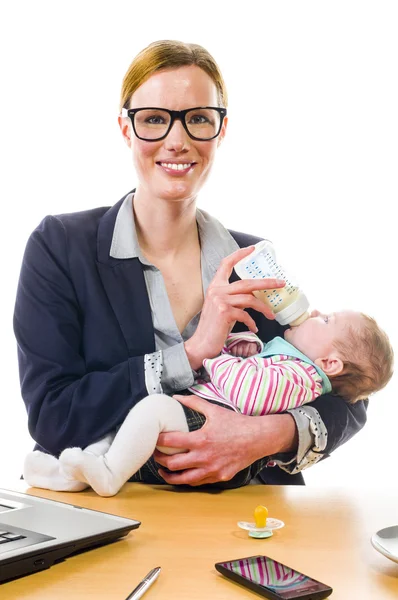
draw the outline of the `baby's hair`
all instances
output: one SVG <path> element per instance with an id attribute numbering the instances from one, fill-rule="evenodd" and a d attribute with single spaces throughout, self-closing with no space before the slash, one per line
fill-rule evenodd
<path id="1" fill-rule="evenodd" d="M 336 340 L 334 345 L 341 355 L 344 365 L 342 373 L 334 377 L 330 377 L 332 386 L 334 392 L 349 402 L 354 403 L 369 396 L 385 387 L 393 375 L 394 352 L 386 333 L 379 327 L 374 319 L 361 312 L 362 322 L 360 327 L 349 326 L 349 331 L 345 340 Z"/>

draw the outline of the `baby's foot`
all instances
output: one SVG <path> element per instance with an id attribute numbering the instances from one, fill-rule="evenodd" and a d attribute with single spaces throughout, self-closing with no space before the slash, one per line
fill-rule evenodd
<path id="1" fill-rule="evenodd" d="M 66 475 L 87 483 L 93 488 L 95 492 L 102 496 L 112 496 L 116 494 L 124 482 L 118 483 L 109 469 L 106 464 L 106 460 L 104 456 L 96 456 L 79 448 L 71 448 L 63 451 L 60 457 L 60 461 L 62 468 Z"/>
<path id="2" fill-rule="evenodd" d="M 87 484 L 81 482 L 64 476 L 61 470 L 59 461 L 53 456 L 40 451 L 33 451 L 27 455 L 24 462 L 23 475 L 24 479 L 30 486 L 59 491 L 80 491 L 87 488 Z"/>
<path id="3" fill-rule="evenodd" d="M 59 457 L 60 467 L 65 476 L 72 479 L 76 479 L 84 481 L 84 476 L 81 470 L 81 465 L 83 454 L 83 449 L 76 447 L 74 448 L 68 448 L 63 451 Z"/>

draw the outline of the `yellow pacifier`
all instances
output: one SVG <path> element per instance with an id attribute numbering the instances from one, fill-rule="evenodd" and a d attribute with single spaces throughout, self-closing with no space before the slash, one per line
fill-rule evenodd
<path id="1" fill-rule="evenodd" d="M 255 526 L 257 528 L 265 528 L 266 526 L 267 519 L 268 515 L 268 510 L 265 506 L 261 505 L 260 505 L 255 508 L 254 512 Z"/>
<path id="2" fill-rule="evenodd" d="M 285 525 L 281 520 L 268 517 L 268 509 L 262 505 L 258 505 L 254 511 L 254 518 L 255 522 L 246 522 L 242 521 L 238 522 L 238 526 L 243 529 L 249 531 L 249 536 L 255 538 L 267 538 L 273 536 L 273 530 L 281 528 Z"/>

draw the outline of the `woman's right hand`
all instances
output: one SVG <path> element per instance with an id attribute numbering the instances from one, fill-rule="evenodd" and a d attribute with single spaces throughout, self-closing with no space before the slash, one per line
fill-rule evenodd
<path id="1" fill-rule="evenodd" d="M 233 268 L 240 260 L 247 256 L 253 251 L 254 247 L 250 246 L 236 251 L 222 260 L 216 274 L 208 288 L 205 298 L 198 326 L 193 336 L 184 344 L 186 353 L 191 366 L 195 370 L 201 368 L 204 358 L 213 358 L 220 353 L 228 335 L 237 321 L 244 323 L 252 333 L 257 333 L 257 328 L 253 318 L 243 309 L 250 308 L 255 309 L 269 319 L 274 319 L 274 314 L 267 306 L 252 294 L 253 291 L 279 288 L 284 287 L 285 281 L 276 279 L 258 279 L 242 280 L 230 284 L 229 281 Z"/>

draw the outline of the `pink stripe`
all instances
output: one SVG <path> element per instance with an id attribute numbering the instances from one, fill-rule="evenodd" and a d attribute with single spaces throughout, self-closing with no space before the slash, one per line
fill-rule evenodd
<path id="1" fill-rule="evenodd" d="M 236 404 L 240 403 L 245 399 L 239 400 L 242 393 L 242 387 L 245 383 L 247 375 L 250 370 L 250 364 L 246 362 L 245 367 L 245 368 L 240 371 L 239 374 L 239 378 L 236 383 L 236 393 L 232 398 L 232 399 Z M 243 413 L 246 414 L 246 405 L 242 410 Z"/>
<path id="2" fill-rule="evenodd" d="M 281 578 L 281 574 L 283 577 L 283 566 L 278 563 L 275 563 L 275 572 L 277 580 L 280 580 Z M 280 568 L 280 567 L 282 568 L 282 573 Z"/>
<path id="3" fill-rule="evenodd" d="M 296 406 L 298 406 L 302 405 L 305 399 L 306 395 L 305 390 L 302 385 L 301 387 L 300 385 L 300 389 L 299 393 L 296 398 Z"/>
<path id="4" fill-rule="evenodd" d="M 266 376 L 262 373 L 261 377 L 257 391 L 256 398 L 256 405 L 258 411 L 258 403 L 259 397 L 262 397 L 262 401 L 260 401 L 261 408 L 258 414 L 262 415 L 267 414 L 272 392 L 273 382 L 273 373 L 270 369 Z"/>
<path id="5" fill-rule="evenodd" d="M 231 398 L 233 402 L 235 402 L 235 398 L 238 398 L 241 387 L 244 380 L 244 374 L 247 369 L 246 363 L 242 361 L 241 366 L 241 368 L 237 371 L 235 381 L 232 387 L 231 392 Z"/>
<path id="6" fill-rule="evenodd" d="M 264 408 L 264 413 L 267 414 L 271 412 L 273 403 L 274 403 L 275 399 L 276 392 L 278 388 L 279 380 L 279 375 L 278 371 L 274 368 L 272 368 L 270 374 L 270 381 L 272 385 L 270 387 L 270 392 L 268 393 L 268 397 L 267 402 Z"/>
<path id="7" fill-rule="evenodd" d="M 313 369 L 312 365 L 304 365 L 304 363 L 300 361 L 294 361 L 296 366 L 303 371 L 308 378 L 310 378 L 312 386 L 313 386 L 314 382 L 312 369 Z"/>
<path id="8" fill-rule="evenodd" d="M 212 381 L 214 381 L 217 386 L 222 390 L 222 381 L 229 375 L 230 369 L 224 366 L 231 361 L 231 356 L 226 356 L 224 357 L 220 357 L 216 359 L 208 359 L 204 361 L 204 367 L 208 372 Z M 218 373 L 222 368 L 223 366 L 225 369 L 224 372 L 219 375 Z M 210 368 L 208 367 L 210 362 Z"/>
<path id="9" fill-rule="evenodd" d="M 242 575 L 250 578 L 250 573 L 248 567 L 247 569 L 248 561 L 243 561 L 243 560 L 239 562 L 241 570 Z"/>
<path id="10" fill-rule="evenodd" d="M 286 403 L 286 398 L 288 397 L 289 393 L 289 385 L 290 381 L 285 378 L 281 380 L 280 384 L 282 384 L 284 388 L 281 399 L 281 403 L 279 409 L 278 407 L 278 412 L 282 412 Z"/>
<path id="11" fill-rule="evenodd" d="M 262 383 L 265 376 L 265 372 L 263 368 L 257 373 L 257 377 L 255 382 L 255 390 L 253 390 L 251 405 L 251 413 L 255 412 L 254 411 L 254 408 L 257 407 L 257 402 L 260 395 L 260 391 L 262 388 Z M 264 414 L 263 410 L 264 408 L 264 402 L 263 405 L 259 414 Z"/>
<path id="12" fill-rule="evenodd" d="M 209 383 L 205 382 L 206 383 L 197 384 L 189 388 L 188 389 L 194 393 L 208 399 L 220 398 L 224 400 L 223 394 L 220 394 L 216 387 L 210 382 Z"/>
<path id="13" fill-rule="evenodd" d="M 224 391 L 224 383 L 227 378 L 230 377 L 232 369 L 236 366 L 236 364 L 244 364 L 237 358 L 233 358 L 229 357 L 228 360 L 229 365 L 225 368 L 223 373 L 219 376 L 218 380 L 218 384 L 220 388 Z M 224 361 L 224 363 L 226 362 L 228 361 Z"/>
<path id="14" fill-rule="evenodd" d="M 257 559 L 257 565 L 259 573 L 259 583 L 263 585 L 266 581 L 266 575 L 263 568 L 263 562 L 261 558 L 259 559 Z"/>
<path id="15" fill-rule="evenodd" d="M 253 413 L 253 402 L 251 407 L 251 411 L 250 412 L 250 407 L 252 395 L 253 393 L 253 398 L 255 402 L 256 398 L 256 395 L 253 391 L 256 385 L 257 374 L 256 370 L 255 373 L 253 377 L 252 378 L 250 386 L 246 396 L 244 408 L 243 410 L 244 414 L 251 414 L 252 411 Z M 252 366 L 256 369 L 256 363 L 254 366 L 252 359 L 250 362 Z"/>
<path id="16" fill-rule="evenodd" d="M 287 409 L 286 408 L 290 406 L 290 401 L 294 388 L 293 384 L 289 381 L 287 383 L 287 387 L 285 397 L 285 402 L 282 407 L 281 412 L 284 412 L 282 411 Z M 295 404 L 295 408 L 297 405 L 298 404 Z"/>
<path id="17" fill-rule="evenodd" d="M 269 385 L 269 369 L 265 375 L 265 368 L 269 368 L 261 364 L 262 359 L 253 357 L 252 362 L 256 368 L 256 376 L 253 380 L 253 383 L 249 389 L 248 394 L 247 403 L 246 401 L 247 411 L 245 414 L 253 415 L 258 409 L 258 403 L 259 397 L 264 396 L 263 391 L 267 392 L 266 396 L 262 400 L 262 404 L 260 414 L 266 414 L 266 404 L 268 399 Z M 264 377 L 266 380 L 263 386 Z"/>
<path id="18" fill-rule="evenodd" d="M 258 393 L 262 393 L 263 399 L 260 415 L 268 414 L 270 403 L 272 403 L 272 398 L 274 394 L 275 384 L 274 378 L 275 380 L 273 369 L 269 369 L 267 373 L 267 379 L 264 383 L 264 385 L 261 390 L 259 388 Z"/>
<path id="19" fill-rule="evenodd" d="M 210 373 L 211 378 L 214 379 L 217 377 L 217 371 L 221 369 L 221 367 L 222 367 L 231 360 L 229 356 L 225 356 L 227 357 L 220 357 L 216 359 L 209 359 L 213 362 L 211 362 Z M 227 373 L 229 369 L 225 369 L 225 373 Z M 206 360 L 205 363 L 207 362 Z"/>
<path id="20" fill-rule="evenodd" d="M 301 362 L 295 362 L 295 365 L 301 369 L 306 375 L 310 380 L 310 384 L 308 389 L 312 392 L 312 394 L 313 398 L 316 390 L 316 381 L 314 380 L 314 376 L 315 376 L 317 372 L 316 371 L 313 367 L 312 365 L 306 365 Z M 304 384 L 304 381 L 301 383 Z"/>

